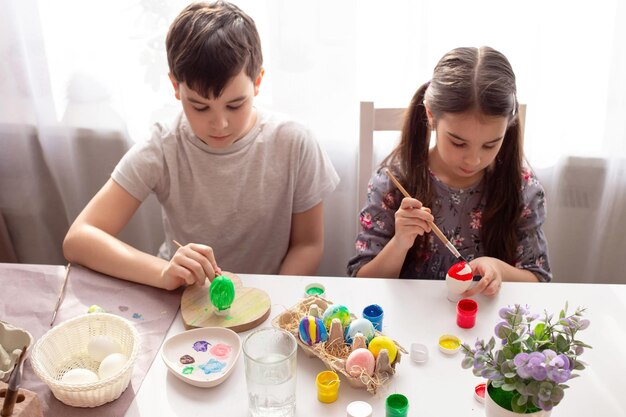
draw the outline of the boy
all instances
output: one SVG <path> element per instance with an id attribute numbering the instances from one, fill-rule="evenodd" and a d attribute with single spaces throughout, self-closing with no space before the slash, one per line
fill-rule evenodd
<path id="1" fill-rule="evenodd" d="M 192 4 L 182 11 L 170 27 L 166 41 L 170 77 L 177 99 L 181 101 L 183 110 L 171 125 L 157 124 L 148 142 L 135 145 L 120 161 L 109 180 L 88 204 L 70 228 L 63 244 L 64 254 L 67 259 L 112 276 L 167 289 L 204 282 L 225 270 L 243 273 L 315 274 L 323 252 L 323 198 L 335 189 L 339 179 L 328 159 L 306 129 L 296 123 L 283 121 L 252 106 L 264 74 L 259 36 L 253 20 L 233 4 L 220 2 Z M 156 257 L 133 248 L 115 237 L 128 222 L 142 202 L 151 192 L 155 192 L 162 207 L 166 239 Z M 178 249 L 173 240 L 187 243 Z"/>

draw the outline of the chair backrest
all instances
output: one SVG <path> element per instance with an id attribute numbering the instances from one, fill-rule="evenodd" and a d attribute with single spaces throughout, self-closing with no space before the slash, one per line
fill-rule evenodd
<path id="1" fill-rule="evenodd" d="M 401 131 L 406 108 L 375 108 L 373 102 L 360 102 L 360 137 L 359 144 L 357 182 L 358 186 L 357 193 L 357 209 L 360 210 L 365 203 L 367 196 L 367 185 L 374 169 L 374 132 L 379 131 Z M 523 146 L 523 141 L 526 111 L 526 104 L 520 104 L 519 109 L 519 115 L 522 135 L 520 139 Z"/>

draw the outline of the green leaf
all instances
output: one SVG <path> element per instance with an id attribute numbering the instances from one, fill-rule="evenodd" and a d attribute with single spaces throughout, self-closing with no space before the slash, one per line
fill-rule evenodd
<path id="1" fill-rule="evenodd" d="M 545 324 L 543 323 L 539 323 L 535 326 L 534 331 L 535 338 L 538 340 L 541 340 L 543 336 L 545 327 Z"/>
<path id="2" fill-rule="evenodd" d="M 527 407 L 526 397 L 521 396 L 516 401 L 515 396 L 514 396 L 511 402 L 511 406 L 512 410 L 514 413 L 525 414 Z M 520 399 L 521 399 L 524 398 L 523 404 L 519 404 Z"/>
<path id="3" fill-rule="evenodd" d="M 504 391 L 514 391 L 515 389 L 515 384 L 504 383 L 501 387 Z"/>
<path id="4" fill-rule="evenodd" d="M 529 333 L 525 333 L 522 335 L 516 340 L 512 342 L 511 343 L 511 344 L 516 345 L 520 343 L 522 343 L 526 341 L 530 336 L 527 334 Z"/>
<path id="5" fill-rule="evenodd" d="M 463 369 L 468 369 L 473 366 L 473 360 L 471 357 L 467 357 L 463 359 L 461 365 Z"/>
<path id="6" fill-rule="evenodd" d="M 531 396 L 537 396 L 539 392 L 539 382 L 537 381 L 531 381 L 527 386 L 527 393 Z"/>
<path id="7" fill-rule="evenodd" d="M 571 343 L 575 346 L 580 346 L 585 348 L 592 349 L 593 347 L 583 342 L 576 340 L 575 340 Z"/>
<path id="8" fill-rule="evenodd" d="M 503 354 L 505 359 L 509 360 L 514 359 L 515 355 L 510 346 L 506 345 L 502 350 Z"/>
<path id="9" fill-rule="evenodd" d="M 559 319 L 563 319 L 565 316 L 565 311 L 563 310 L 561 310 L 559 315 Z"/>
<path id="10" fill-rule="evenodd" d="M 557 350 L 560 352 L 567 352 L 569 348 L 569 344 L 565 338 L 562 334 L 559 334 L 556 339 Z"/>
<path id="11" fill-rule="evenodd" d="M 495 338 L 493 337 L 491 337 L 486 347 L 487 352 L 488 351 L 491 351 L 495 346 Z"/>
<path id="12" fill-rule="evenodd" d="M 499 367 L 506 359 L 504 354 L 503 351 L 499 350 L 497 351 L 496 351 L 494 356 L 495 362 Z"/>

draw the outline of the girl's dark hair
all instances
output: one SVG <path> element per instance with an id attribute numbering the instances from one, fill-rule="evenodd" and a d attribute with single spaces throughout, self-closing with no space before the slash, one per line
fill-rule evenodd
<path id="1" fill-rule="evenodd" d="M 259 74 L 262 66 L 262 54 L 260 40 L 254 21 L 236 6 L 223 0 L 211 3 L 193 3 L 186 7 L 176 18 L 169 28 L 166 40 L 166 45 L 169 68 L 176 81 L 180 83 L 186 83 L 189 88 L 206 98 L 210 96 L 219 97 L 229 80 L 243 69 L 253 82 Z"/>
<path id="2" fill-rule="evenodd" d="M 515 75 L 507 58 L 499 52 L 489 47 L 476 48 L 457 48 L 447 53 L 436 65 L 431 81 L 421 86 L 414 95 L 405 116 L 400 142 L 391 154 L 383 161 L 382 165 L 397 166 L 399 178 L 410 194 L 421 201 L 425 206 L 430 207 L 434 199 L 434 192 L 431 186 L 428 158 L 430 143 L 430 129 L 424 105 L 425 99 L 433 116 L 434 124 L 444 113 L 460 113 L 475 110 L 479 115 L 505 117 L 509 120 L 501 148 L 492 167 L 486 171 L 485 204 L 482 216 L 481 238 L 485 254 L 514 265 L 518 245 L 517 224 L 521 214 L 522 157 Z M 426 249 L 426 236 L 417 237 L 414 247 L 419 263 L 421 255 Z"/>

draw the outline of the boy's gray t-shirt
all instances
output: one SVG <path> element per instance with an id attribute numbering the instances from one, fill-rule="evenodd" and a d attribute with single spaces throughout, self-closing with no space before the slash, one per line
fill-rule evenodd
<path id="1" fill-rule="evenodd" d="M 184 244 L 192 242 L 209 245 L 213 248 L 218 265 L 224 270 L 240 273 L 258 273 L 277 274 L 289 246 L 292 213 L 301 213 L 315 206 L 337 187 L 339 178 L 329 159 L 306 128 L 295 122 L 283 120 L 272 114 L 257 110 L 257 120 L 253 127 L 244 137 L 225 149 L 211 148 L 194 135 L 185 116 L 181 113 L 169 127 L 157 123 L 149 140 L 135 145 L 120 161 L 112 174 L 112 179 L 140 201 L 144 201 L 151 192 L 155 193 L 162 207 L 165 241 L 159 252 L 160 257 L 169 260 L 176 250 L 173 239 Z"/>

